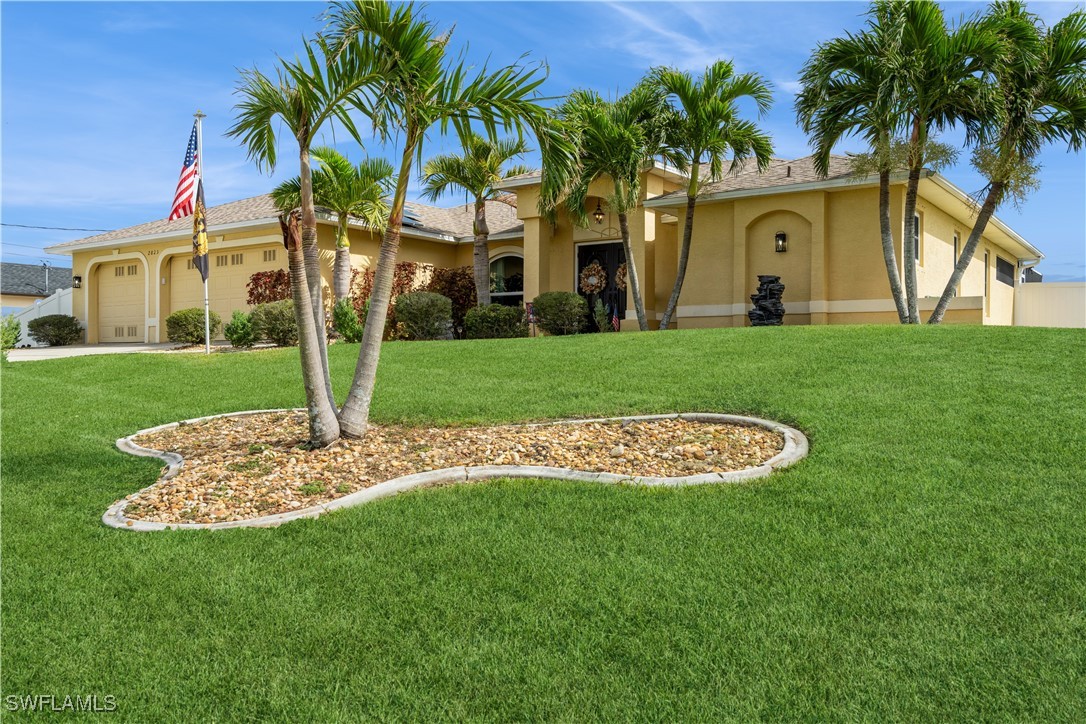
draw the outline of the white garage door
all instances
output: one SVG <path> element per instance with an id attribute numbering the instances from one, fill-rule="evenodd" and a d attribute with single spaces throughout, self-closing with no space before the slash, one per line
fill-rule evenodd
<path id="1" fill-rule="evenodd" d="M 143 264 L 136 260 L 102 265 L 98 269 L 98 315 L 99 337 L 101 342 L 122 342 L 143 341 L 145 328 L 144 304 L 145 284 Z"/>

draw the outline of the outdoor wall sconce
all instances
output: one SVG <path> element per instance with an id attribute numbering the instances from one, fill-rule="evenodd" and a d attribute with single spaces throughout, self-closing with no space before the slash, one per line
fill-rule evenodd
<path id="1" fill-rule="evenodd" d="M 781 231 L 775 233 L 775 252 L 782 253 L 787 251 L 787 236 L 785 232 Z"/>
<path id="2" fill-rule="evenodd" d="M 605 215 L 600 202 L 598 199 L 596 208 L 593 213 L 593 217 L 598 225 L 602 223 Z"/>
<path id="3" fill-rule="evenodd" d="M 82 277 L 77 275 L 72 277 L 72 284 L 73 288 L 77 289 L 81 288 L 82 282 Z"/>

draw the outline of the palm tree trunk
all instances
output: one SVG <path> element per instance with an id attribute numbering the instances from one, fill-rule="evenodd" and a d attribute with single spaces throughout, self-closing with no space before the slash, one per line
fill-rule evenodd
<path id="1" fill-rule="evenodd" d="M 916 228 L 914 221 L 917 200 L 918 186 L 921 168 L 915 165 L 909 171 L 904 210 L 903 255 L 903 259 L 905 274 L 905 286 L 908 315 L 908 324 L 920 324 L 917 304 L 916 250 L 918 241 L 915 232 Z"/>
<path id="2" fill-rule="evenodd" d="M 286 219 L 280 215 L 280 223 L 288 255 L 288 264 L 295 316 L 299 323 L 299 350 L 309 423 L 310 445 L 324 447 L 340 437 L 340 428 L 334 407 L 329 403 L 325 389 L 327 378 L 318 349 L 319 342 L 315 333 L 310 297 L 306 285 L 307 274 L 298 223 L 298 214 L 292 210 Z"/>
<path id="3" fill-rule="evenodd" d="M 929 318 L 928 324 L 937 324 L 941 323 L 947 307 L 972 259 L 981 238 L 991 217 L 1002 198 L 1005 186 L 1003 182 L 992 182 L 965 246 L 956 262 L 951 276 L 935 308 Z"/>
<path id="4" fill-rule="evenodd" d="M 325 391 L 330 406 L 335 410 L 336 404 L 331 385 L 327 353 L 327 342 L 323 301 L 321 286 L 320 261 L 318 244 L 309 152 L 306 146 L 302 145 L 300 155 L 301 236 L 305 270 L 305 280 L 310 299 L 311 315 L 315 329 L 319 354 L 321 361 Z M 299 328 L 303 321 L 299 318 Z"/>
<path id="5" fill-rule="evenodd" d="M 696 196 L 688 194 L 684 231 L 683 239 L 678 264 L 678 268 L 675 283 L 660 325 L 661 331 L 669 328 L 672 317 L 675 312 L 683 284 L 689 259 Z"/>
<path id="6" fill-rule="evenodd" d="M 904 324 L 908 323 L 909 318 L 896 263 L 896 255 L 894 249 L 890 216 L 890 170 L 882 170 L 880 174 L 879 203 L 880 229 L 883 254 L 888 276 L 891 293 L 899 316 L 899 323 Z"/>
<path id="7" fill-rule="evenodd" d="M 477 306 L 484 306 L 491 304 L 490 293 L 489 252 L 488 243 L 489 230 L 486 218 L 485 200 L 477 199 L 475 205 L 473 264 L 474 277 L 477 294 Z"/>
<path id="8" fill-rule="evenodd" d="M 390 301 L 400 240 L 405 197 L 418 135 L 408 128 L 401 166 L 388 224 L 380 248 L 358 361 L 351 387 L 340 413 L 339 421 L 342 434 L 349 437 L 361 438 L 366 432 L 388 308 Z"/>
<path id="9" fill-rule="evenodd" d="M 627 274 L 627 280 L 631 290 L 640 331 L 649 331 L 649 328 L 644 308 L 637 268 L 631 247 L 627 213 L 621 211 L 618 215 L 624 252 L 626 258 Z"/>
<path id="10" fill-rule="evenodd" d="M 346 214 L 341 214 L 339 221 L 333 275 L 334 294 L 336 302 L 350 298 L 350 285 L 351 269 L 350 244 L 347 225 L 349 220 Z"/>

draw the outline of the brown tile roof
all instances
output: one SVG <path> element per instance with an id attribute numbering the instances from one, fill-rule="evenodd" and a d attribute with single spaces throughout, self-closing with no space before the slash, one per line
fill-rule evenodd
<path id="1" fill-rule="evenodd" d="M 405 210 L 405 233 L 409 234 L 412 229 L 433 234 L 458 237 L 469 237 L 473 234 L 474 207 L 472 203 L 450 208 L 440 208 L 408 201 Z M 211 231 L 220 226 L 274 219 L 279 213 L 269 195 L 262 195 L 211 207 L 207 209 L 208 226 Z M 163 219 L 50 246 L 50 251 L 63 251 L 98 243 L 124 240 L 161 234 L 185 234 L 191 232 L 192 223 L 191 217 L 170 221 Z M 487 201 L 487 218 L 491 233 L 508 232 L 523 228 L 514 207 L 500 201 Z"/>

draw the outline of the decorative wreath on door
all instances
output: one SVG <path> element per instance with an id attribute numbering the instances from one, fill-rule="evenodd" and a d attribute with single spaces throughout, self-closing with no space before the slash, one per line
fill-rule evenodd
<path id="1" fill-rule="evenodd" d="M 620 291 L 625 291 L 627 287 L 627 263 L 622 263 L 617 268 L 615 276 L 615 285 Z"/>
<path id="2" fill-rule="evenodd" d="M 607 273 L 598 261 L 592 261 L 581 270 L 580 277 L 580 289 L 586 294 L 594 294 L 600 292 L 606 287 L 607 279 Z"/>

